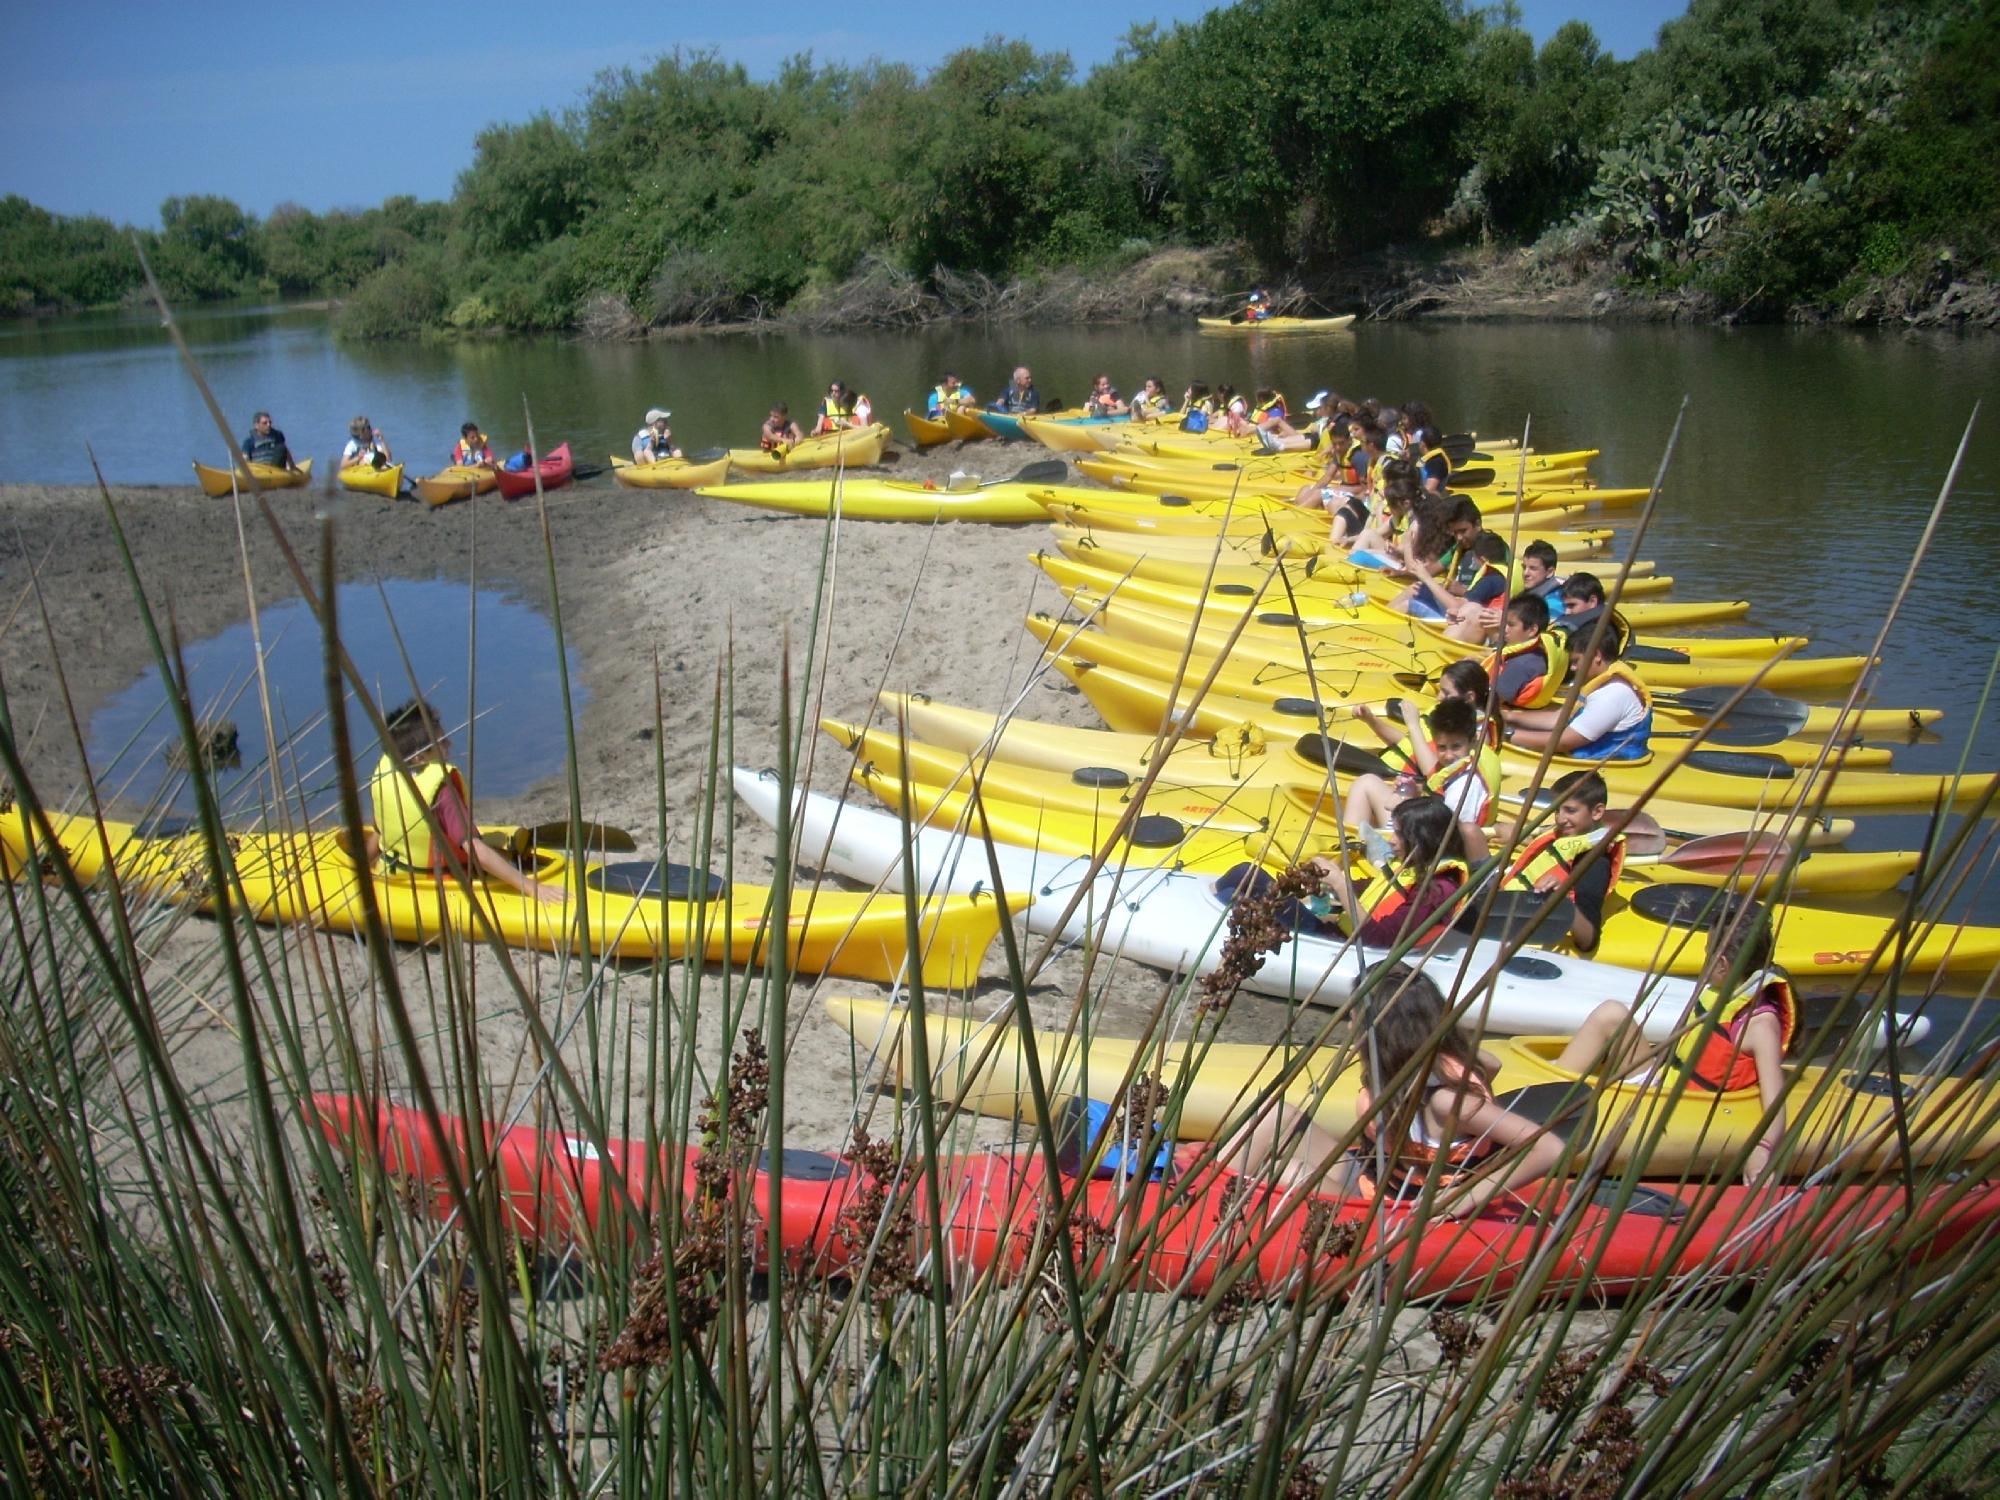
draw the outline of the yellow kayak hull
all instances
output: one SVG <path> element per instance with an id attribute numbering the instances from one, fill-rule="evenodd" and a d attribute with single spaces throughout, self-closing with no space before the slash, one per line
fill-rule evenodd
<path id="1" fill-rule="evenodd" d="M 1049 1099 L 1058 1107 L 1080 1097 L 1115 1101 L 1138 1071 L 1151 1072 L 1169 1087 L 1177 1137 L 1197 1140 L 1218 1139 L 1277 1091 L 1339 1138 L 1354 1131 L 1362 1073 L 1346 1047 L 1323 1047 L 1302 1058 L 1296 1048 L 1255 1044 L 1154 1042 L 1036 1031 L 1033 1042 Z M 1899 1094 L 1913 1162 L 1963 1161 L 1968 1169 L 2000 1148 L 2000 1083 L 1958 1078 L 1903 1078 L 1900 1091 L 1888 1079 L 1802 1063 L 1788 1069 L 1786 1159 L 1794 1175 L 1836 1164 L 1867 1168 L 1904 1160 L 1896 1114 Z M 1640 1164 L 1649 1176 L 1696 1174 L 1735 1164 L 1763 1128 L 1765 1112 L 1757 1089 L 1703 1095 L 1643 1084 L 1601 1083 L 1596 1086 L 1597 1138 L 1610 1144 L 1613 1171 Z M 926 1018 L 932 1096 L 1010 1120 L 1034 1114 L 1033 1096 L 1018 1028 L 934 1013 Z M 825 1008 L 893 1082 L 911 1081 L 917 1063 L 907 1006 L 832 996 Z M 1578 1080 L 1554 1065 L 1567 1039 L 1556 1037 L 1482 1037 L 1479 1045 L 1500 1060 L 1495 1092 Z"/>
<path id="2" fill-rule="evenodd" d="M 342 487 L 352 492 L 372 494 L 386 498 L 395 498 L 401 490 L 404 467 L 401 463 L 379 468 L 364 464 L 356 464 L 338 470 L 336 478 Z"/>
<path id="3" fill-rule="evenodd" d="M 1275 316 L 1254 322 L 1249 322 L 1222 317 L 1199 317 L 1196 322 L 1203 333 L 1254 335 L 1289 335 L 1335 333 L 1349 330 L 1358 316 L 1350 314 L 1320 318 L 1306 318 L 1287 316 Z"/>
<path id="4" fill-rule="evenodd" d="M 993 439 L 996 435 L 992 429 L 980 419 L 976 411 L 967 409 L 946 412 L 944 420 L 951 438 L 961 441 L 976 441 Z"/>
<path id="5" fill-rule="evenodd" d="M 1023 415 L 1019 419 L 1019 425 L 1024 433 L 1053 452 L 1096 454 L 1113 447 L 1128 424 L 1113 422 L 1089 425 L 1052 416 Z"/>
<path id="6" fill-rule="evenodd" d="M 371 883 L 382 919 L 399 941 L 431 942 L 446 928 L 478 938 L 490 926 L 508 946 L 556 952 L 577 952 L 587 940 L 593 954 L 645 960 L 697 954 L 711 962 L 762 963 L 770 950 L 767 889 L 739 884 L 704 902 L 614 893 L 591 883 L 602 866 L 593 860 L 578 870 L 562 852 L 535 850 L 537 879 L 565 887 L 565 901 L 548 905 L 501 885 L 478 881 L 471 896 L 455 881 L 360 867 L 341 832 L 293 834 L 231 834 L 230 845 L 241 913 L 263 924 L 303 923 L 333 931 L 363 932 L 361 885 Z M 903 897 L 799 890 L 785 926 L 795 967 L 889 984 L 907 978 L 909 948 Z M 113 867 L 125 893 L 210 908 L 206 841 L 199 831 L 146 839 L 125 823 L 52 815 L 54 837 L 81 883 L 95 883 Z M 927 985 L 962 986 L 973 984 L 1002 914 L 993 900 L 951 898 L 921 908 L 919 968 Z M 54 852 L 31 834 L 19 808 L 0 813 L 0 875 L 13 880 L 32 867 L 46 871 Z M 483 923 L 473 912 L 475 898 L 486 915 Z"/>
<path id="7" fill-rule="evenodd" d="M 1050 529 L 1062 551 L 1074 557 L 1081 551 L 1099 551 L 1106 557 L 1105 566 L 1145 559 L 1204 567 L 1217 558 L 1223 563 L 1269 568 L 1279 554 L 1302 566 L 1310 564 L 1316 575 L 1360 582 L 1384 577 L 1380 571 L 1352 565 L 1343 551 L 1326 549 L 1324 539 L 1303 535 L 1267 535 L 1262 528 L 1209 529 L 1198 532 L 1134 532 L 1115 529 L 1099 530 L 1086 522 L 1051 520 Z M 1521 547 L 1539 539 L 1554 547 L 1560 560 L 1571 564 L 1599 558 L 1616 533 L 1609 528 L 1524 529 L 1517 535 Z M 1648 559 L 1634 564 L 1634 571 L 1644 578 L 1652 575 L 1655 565 Z"/>
<path id="8" fill-rule="evenodd" d="M 891 438 L 887 427 L 875 424 L 865 429 L 852 429 L 804 439 L 782 454 L 761 449 L 733 448 L 727 452 L 732 468 L 746 474 L 778 474 L 816 469 L 869 467 L 879 463 Z"/>
<path id="9" fill-rule="evenodd" d="M 416 479 L 411 486 L 418 498 L 432 508 L 467 499 L 495 490 L 498 482 L 492 466 L 451 465 L 430 476 Z"/>
<path id="10" fill-rule="evenodd" d="M 1045 513 L 1024 484 L 1002 481 L 960 489 L 940 488 L 914 482 L 845 477 L 839 481 L 838 506 L 843 517 L 854 520 L 925 523 L 951 521 L 1014 524 L 1039 521 Z M 795 482 L 771 481 L 705 487 L 699 492 L 706 498 L 796 514 L 825 517 L 832 510 L 836 496 L 832 479 Z"/>
<path id="11" fill-rule="evenodd" d="M 310 483 L 313 461 L 309 458 L 290 470 L 263 464 L 249 464 L 245 466 L 258 484 L 267 489 L 302 488 Z M 251 486 L 243 481 L 241 472 L 231 468 L 216 468 L 194 461 L 193 466 L 197 481 L 204 494 L 212 498 L 228 497 L 238 485 L 245 494 L 251 492 Z"/>
<path id="12" fill-rule="evenodd" d="M 655 490 L 667 489 L 688 491 L 726 483 L 732 462 L 727 455 L 709 461 L 668 460 L 646 464 L 637 464 L 613 455 L 610 460 L 614 479 L 621 486 L 632 489 Z"/>
<path id="13" fill-rule="evenodd" d="M 937 445 L 952 440 L 952 434 L 947 422 L 930 418 L 907 408 L 903 415 L 914 444 L 920 449 Z"/>

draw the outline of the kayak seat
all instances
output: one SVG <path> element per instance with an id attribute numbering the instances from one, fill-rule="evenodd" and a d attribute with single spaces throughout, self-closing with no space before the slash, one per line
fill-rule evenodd
<path id="1" fill-rule="evenodd" d="M 676 863 L 641 860 L 632 860 L 597 866 L 589 872 L 585 882 L 593 888 L 607 893 L 638 897 L 684 900 L 695 899 L 697 891 L 708 900 L 718 899 L 728 891 L 727 882 L 707 871 Z"/>
<path id="2" fill-rule="evenodd" d="M 1744 899 L 1718 888 L 1691 883 L 1668 882 L 1643 887 L 1633 892 L 1629 904 L 1632 909 L 1648 919 L 1672 926 L 1693 927 L 1713 925 L 1720 921 L 1733 920 L 1745 904 Z"/>
<path id="3" fill-rule="evenodd" d="M 1588 1083 L 1580 1081 L 1533 1084 L 1501 1094 L 1496 1101 L 1509 1111 L 1553 1131 L 1566 1140 L 1581 1143 L 1588 1140 L 1594 1129 L 1596 1117 L 1595 1095 Z"/>
<path id="4" fill-rule="evenodd" d="M 1490 899 L 1476 898 L 1466 905 L 1453 923 L 1455 930 L 1469 934 L 1477 928 L 1482 936 L 1504 942 L 1519 940 L 1542 946 L 1552 946 L 1564 940 L 1570 932 L 1571 908 L 1566 901 L 1557 902 L 1552 910 L 1544 914 L 1547 897 L 1540 892 L 1510 890 L 1497 892 Z"/>
<path id="5" fill-rule="evenodd" d="M 1393 781 L 1397 773 L 1384 759 L 1354 745 L 1336 741 L 1318 733 L 1300 736 L 1294 747 L 1295 752 L 1309 763 L 1350 774 L 1374 774 Z"/>

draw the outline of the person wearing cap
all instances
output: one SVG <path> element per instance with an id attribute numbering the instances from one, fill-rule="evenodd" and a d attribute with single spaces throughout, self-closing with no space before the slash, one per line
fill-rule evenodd
<path id="1" fill-rule="evenodd" d="M 1267 320 L 1272 314 L 1269 293 L 1260 287 L 1252 290 L 1242 316 L 1242 322 L 1257 322 Z"/>
<path id="2" fill-rule="evenodd" d="M 672 412 L 668 409 L 650 408 L 645 415 L 645 424 L 634 436 L 631 449 L 634 463 L 644 465 L 683 457 L 681 450 L 673 444 L 671 430 L 667 424 Z"/>

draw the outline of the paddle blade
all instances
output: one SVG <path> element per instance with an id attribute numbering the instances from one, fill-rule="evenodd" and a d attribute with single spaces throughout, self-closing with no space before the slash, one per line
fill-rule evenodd
<path id="1" fill-rule="evenodd" d="M 1717 834 L 1689 840 L 1661 857 L 1661 863 L 1678 869 L 1715 873 L 1730 871 L 1740 866 L 1758 871 L 1784 854 L 1786 847 L 1784 841 L 1762 830 Z"/>
<path id="2" fill-rule="evenodd" d="M 548 822 L 519 829 L 516 835 L 516 844 L 524 848 L 560 851 L 572 847 L 579 836 L 586 849 L 605 852 L 635 852 L 639 846 L 630 832 L 616 826 L 587 821 L 572 824 L 569 820 L 553 820 Z"/>
<path id="3" fill-rule="evenodd" d="M 1025 483 L 1059 483 L 1067 477 L 1067 466 L 1061 459 L 1050 459 L 1027 464 L 1014 477 L 1014 482 Z"/>

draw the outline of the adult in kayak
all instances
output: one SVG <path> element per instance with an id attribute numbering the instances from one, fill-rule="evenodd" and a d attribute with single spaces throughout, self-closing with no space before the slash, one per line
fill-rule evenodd
<path id="1" fill-rule="evenodd" d="M 1588 957 L 1596 951 L 1601 930 L 1604 903 L 1622 870 L 1626 844 L 1624 834 L 1613 834 L 1605 825 L 1609 791 L 1601 775 L 1593 771 L 1575 769 L 1558 778 L 1550 787 L 1557 803 L 1550 828 L 1522 843 L 1503 884 L 1506 889 L 1548 892 L 1573 879 L 1565 898 L 1571 909 L 1569 940 L 1578 953 Z"/>
<path id="2" fill-rule="evenodd" d="M 1105 417 L 1128 414 L 1129 408 L 1121 394 L 1112 384 L 1108 375 L 1101 373 L 1093 380 L 1093 385 L 1084 405 L 1087 414 L 1094 417 Z"/>
<path id="3" fill-rule="evenodd" d="M 1008 414 L 1034 414 L 1040 412 L 1040 399 L 1029 367 L 1024 365 L 1015 368 L 1009 383 L 992 406 L 993 410 Z"/>
<path id="4" fill-rule="evenodd" d="M 564 898 L 563 889 L 534 880 L 481 838 L 471 816 L 462 776 L 448 758 L 450 741 L 430 705 L 419 697 L 390 712 L 385 720 L 394 754 L 385 748 L 369 784 L 375 826 L 367 850 L 368 859 L 395 873 L 426 872 L 442 880 L 449 869 L 447 853 L 454 853 L 471 871 L 544 902 L 560 904 Z"/>
<path id="5" fill-rule="evenodd" d="M 633 462 L 639 465 L 647 465 L 684 457 L 682 451 L 674 444 L 669 421 L 672 411 L 661 408 L 651 408 L 646 412 L 643 425 L 633 437 L 631 447 Z"/>
<path id="6" fill-rule="evenodd" d="M 797 424 L 790 416 L 787 403 L 781 401 L 773 404 L 759 434 L 759 448 L 764 451 L 783 453 L 802 441 L 802 434 Z"/>
<path id="7" fill-rule="evenodd" d="M 1368 1085 L 1357 1094 L 1356 1111 L 1365 1121 L 1357 1149 L 1345 1149 L 1342 1139 L 1312 1121 L 1308 1112 L 1276 1098 L 1219 1148 L 1222 1163 L 1260 1181 L 1346 1196 L 1400 1195 L 1420 1191 L 1434 1164 L 1445 1162 L 1438 1209 L 1448 1220 L 1474 1216 L 1500 1194 L 1521 1188 L 1554 1170 L 1562 1160 L 1562 1143 L 1533 1121 L 1500 1106 L 1490 1086 L 1501 1065 L 1450 1024 L 1451 1008 L 1432 978 L 1402 965 L 1375 969 L 1359 1011 L 1363 1034 L 1358 1048 Z M 1409 1121 L 1406 1135 L 1382 1142 L 1381 1123 Z M 1376 1180 L 1383 1155 L 1390 1166 L 1387 1180 Z"/>
<path id="8" fill-rule="evenodd" d="M 462 424 L 460 437 L 451 450 L 449 463 L 456 466 L 490 466 L 496 464 L 495 456 L 485 435 L 476 422 L 468 421 Z"/>
<path id="9" fill-rule="evenodd" d="M 350 423 L 348 439 L 342 450 L 339 466 L 342 470 L 364 465 L 378 469 L 390 466 L 394 461 L 386 436 L 374 426 L 366 415 L 357 415 Z"/>
<path id="10" fill-rule="evenodd" d="M 1360 832 L 1365 852 L 1378 863 L 1387 860 L 1390 850 L 1386 835 L 1396 809 L 1414 797 L 1441 797 L 1458 820 L 1460 842 L 1470 863 L 1484 859 L 1489 849 L 1485 828 L 1492 823 L 1501 780 L 1500 760 L 1485 735 L 1479 707 L 1455 685 L 1440 681 L 1438 702 L 1427 717 L 1420 718 L 1415 701 L 1401 700 L 1402 724 L 1394 724 L 1365 703 L 1354 710 L 1388 749 L 1400 752 L 1405 767 L 1392 781 L 1369 773 L 1351 779 L 1342 811 L 1343 821 Z M 1468 666 L 1478 675 L 1482 700 L 1486 676 L 1475 663 L 1453 663 Z M 1458 682 L 1466 682 L 1471 674 L 1461 672 Z"/>
<path id="11" fill-rule="evenodd" d="M 1160 377 L 1155 375 L 1146 377 L 1140 389 L 1130 403 L 1130 414 L 1134 420 L 1162 420 L 1172 412 L 1172 404 Z"/>
<path id="12" fill-rule="evenodd" d="M 244 459 L 248 462 L 289 470 L 296 468 L 283 432 L 275 428 L 269 411 L 258 411 L 253 418 L 252 430 L 242 441 L 241 449 Z"/>
<path id="13" fill-rule="evenodd" d="M 1588 649 L 1589 636 L 1596 633 L 1598 642 L 1587 661 L 1579 657 L 1573 669 L 1582 685 L 1576 711 L 1567 724 L 1557 729 L 1562 705 L 1533 709 L 1503 708 L 1504 739 L 1522 749 L 1538 751 L 1552 746 L 1557 753 L 1590 760 L 1639 759 L 1646 755 L 1653 716 L 1649 692 L 1631 667 L 1619 659 L 1623 645 L 1615 628 L 1596 632 L 1570 633 L 1570 644 L 1579 651 Z"/>
<path id="14" fill-rule="evenodd" d="M 1586 1019 L 1557 1060 L 1560 1067 L 1582 1075 L 1600 1070 L 1610 1078 L 1624 1078 L 1651 1066 L 1656 1087 L 1671 1087 L 1684 1074 L 1690 1094 L 1715 1093 L 1757 1087 L 1769 1120 L 1763 1135 L 1750 1149 L 1743 1171 L 1744 1183 L 1753 1184 L 1766 1173 L 1785 1130 L 1783 1061 L 1798 1025 L 1798 1003 L 1788 981 L 1770 969 L 1771 938 L 1764 922 L 1748 916 L 1724 919 L 1723 925 L 1710 933 L 1702 984 L 1676 1037 L 1665 1049 L 1652 1049 L 1640 1039 L 1629 1008 L 1618 1002 L 1601 1003 Z"/>
<path id="15" fill-rule="evenodd" d="M 933 388 L 927 399 L 926 416 L 933 420 L 939 420 L 948 412 L 976 405 L 975 397 L 970 387 L 964 385 L 956 373 L 946 372 L 937 386 Z"/>
<path id="16" fill-rule="evenodd" d="M 1241 322 L 1261 322 L 1271 317 L 1273 311 L 1269 292 L 1259 286 L 1251 291 L 1241 315 Z"/>
<path id="17" fill-rule="evenodd" d="M 813 430 L 815 435 L 868 426 L 872 421 L 872 404 L 865 394 L 858 395 L 842 380 L 834 380 L 822 402 Z"/>

